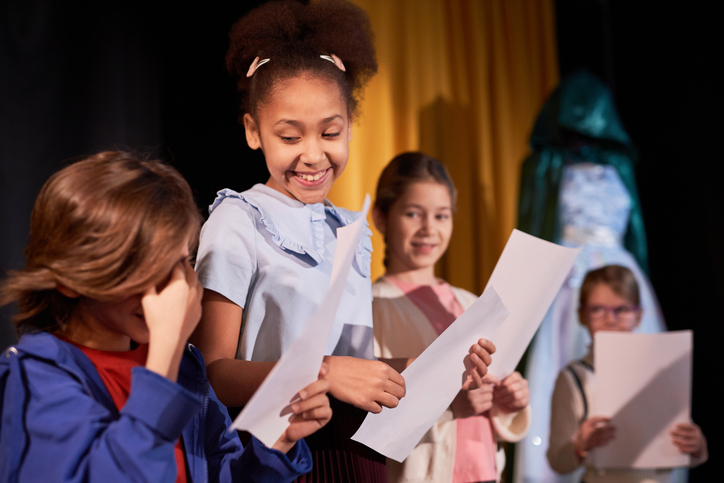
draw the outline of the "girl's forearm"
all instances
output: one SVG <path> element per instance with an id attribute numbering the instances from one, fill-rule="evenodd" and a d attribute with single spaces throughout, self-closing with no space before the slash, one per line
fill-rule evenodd
<path id="1" fill-rule="evenodd" d="M 221 358 L 211 362 L 207 367 L 207 376 L 218 398 L 224 405 L 232 407 L 245 405 L 275 365 L 276 361 L 251 361 Z"/>

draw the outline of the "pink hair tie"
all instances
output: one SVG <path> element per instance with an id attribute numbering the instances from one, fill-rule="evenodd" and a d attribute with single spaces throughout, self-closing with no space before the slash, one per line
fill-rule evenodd
<path id="1" fill-rule="evenodd" d="M 252 77 L 258 68 L 259 67 L 264 64 L 270 61 L 269 57 L 260 61 L 258 55 L 254 60 L 250 66 L 248 71 L 246 75 L 247 78 Z"/>
<path id="2" fill-rule="evenodd" d="M 341 59 L 334 54 L 330 54 L 332 55 L 320 55 L 321 58 L 329 61 L 335 64 L 341 71 L 346 72 L 346 69 Z"/>

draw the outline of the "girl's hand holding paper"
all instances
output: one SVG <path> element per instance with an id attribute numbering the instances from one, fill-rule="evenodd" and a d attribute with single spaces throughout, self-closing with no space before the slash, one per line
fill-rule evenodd
<path id="1" fill-rule="evenodd" d="M 372 413 L 380 413 L 383 407 L 394 408 L 398 406 L 400 400 L 406 393 L 405 380 L 401 375 L 386 363 L 378 361 L 371 361 L 352 357 L 328 356 L 324 360 L 329 364 L 331 385 L 329 392 L 338 399 Z"/>

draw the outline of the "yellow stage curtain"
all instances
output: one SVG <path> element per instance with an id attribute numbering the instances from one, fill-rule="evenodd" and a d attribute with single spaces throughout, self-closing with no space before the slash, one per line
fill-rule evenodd
<path id="1" fill-rule="evenodd" d="M 538 111 L 558 81 L 554 15 L 554 0 L 352 0 L 368 12 L 376 37 L 379 71 L 366 90 L 360 117 L 355 124 L 348 166 L 330 194 L 330 199 L 339 206 L 360 210 L 364 193 L 374 194 L 377 179 L 384 166 L 396 155 L 405 151 L 419 150 L 438 158 L 448 166 L 459 192 L 454 233 L 448 252 L 438 267 L 438 275 L 454 284 L 480 294 L 516 222 L 520 167 L 528 151 L 527 140 Z M 374 231 L 373 279 L 385 272 L 382 264 L 384 245 L 381 235 Z"/>

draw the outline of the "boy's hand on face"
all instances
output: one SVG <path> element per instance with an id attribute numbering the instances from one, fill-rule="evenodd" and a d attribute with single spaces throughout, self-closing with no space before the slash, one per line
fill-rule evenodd
<path id="1" fill-rule="evenodd" d="M 149 332 L 149 350 L 146 364 L 146 368 L 176 382 L 181 358 L 187 341 L 201 318 L 201 299 L 203 292 L 196 275 L 187 259 L 174 265 L 169 281 L 159 290 L 153 285 L 144 294 L 142 300 L 145 321 Z"/>
<path id="2" fill-rule="evenodd" d="M 495 403 L 503 412 L 508 413 L 518 412 L 526 407 L 529 402 L 529 396 L 528 383 L 526 379 L 522 377 L 520 373 L 514 372 L 505 378 L 495 387 L 494 394 L 494 399 Z"/>
<path id="3" fill-rule="evenodd" d="M 615 428 L 610 422 L 610 418 L 598 416 L 586 419 L 580 426 L 575 442 L 575 444 L 578 449 L 586 452 L 597 447 L 605 445 L 615 438 Z"/>
<path id="4" fill-rule="evenodd" d="M 689 454 L 695 458 L 700 459 L 703 455 L 703 451 L 705 443 L 703 434 L 698 426 L 692 422 L 687 423 L 678 423 L 670 433 L 674 445 L 683 453 Z"/>
<path id="5" fill-rule="evenodd" d="M 172 270 L 170 278 L 160 291 L 154 286 L 150 287 L 145 293 L 142 300 L 144 315 L 151 337 L 155 333 L 161 334 L 162 337 L 176 339 L 185 343 L 195 328 L 201 316 L 201 299 L 203 292 L 195 272 L 188 261 L 185 260 L 176 264 Z"/>

